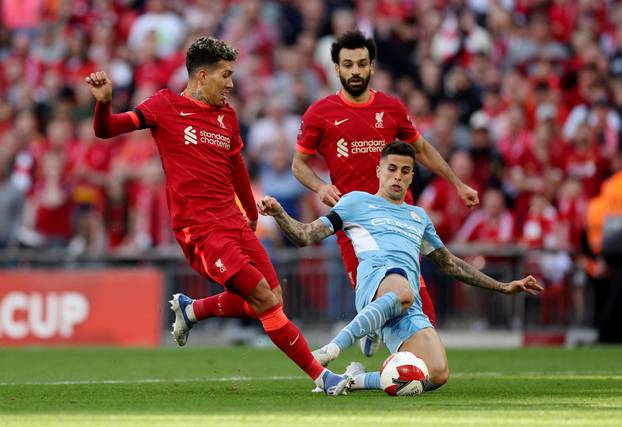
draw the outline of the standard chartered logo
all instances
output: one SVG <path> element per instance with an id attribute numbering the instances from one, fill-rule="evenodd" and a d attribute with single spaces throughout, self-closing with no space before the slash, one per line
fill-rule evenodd
<path id="1" fill-rule="evenodd" d="M 345 141 L 342 137 L 341 139 L 337 141 L 337 157 L 347 157 L 349 156 L 348 145 L 347 141 Z"/>
<path id="2" fill-rule="evenodd" d="M 342 138 L 337 141 L 337 157 L 349 157 L 350 154 L 357 154 L 380 153 L 386 144 L 386 141 L 381 139 L 373 140 L 356 140 L 349 142 Z"/>
<path id="3" fill-rule="evenodd" d="M 184 130 L 184 137 L 185 145 L 189 145 L 191 144 L 196 145 L 200 142 L 202 144 L 208 144 L 216 146 L 223 149 L 230 150 L 231 146 L 231 140 L 229 136 L 211 132 L 202 130 L 197 134 L 197 130 L 192 126 L 187 126 Z"/>
<path id="4" fill-rule="evenodd" d="M 184 135 L 185 145 L 193 144 L 195 145 L 198 143 L 196 134 L 196 130 L 191 126 L 189 126 L 184 129 Z"/>

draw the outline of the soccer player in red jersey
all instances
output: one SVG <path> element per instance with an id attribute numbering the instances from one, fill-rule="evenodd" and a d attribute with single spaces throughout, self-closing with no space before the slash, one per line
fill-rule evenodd
<path id="1" fill-rule="evenodd" d="M 463 202 L 470 208 L 479 203 L 477 191 L 462 182 L 432 145 L 426 141 L 413 125 L 403 104 L 398 100 L 381 92 L 377 92 L 369 87 L 369 81 L 374 72 L 374 63 L 376 48 L 374 41 L 366 37 L 359 31 L 349 31 L 340 36 L 331 47 L 331 55 L 343 89 L 312 104 L 304 114 L 299 133 L 297 147 L 292 166 L 292 171 L 299 181 L 319 195 L 322 202 L 333 207 L 343 194 L 358 190 L 374 194 L 378 189 L 376 170 L 383 147 L 396 140 L 412 143 L 417 152 L 417 158 L 421 164 L 452 183 Z M 358 262 L 350 241 L 341 230 L 337 237 L 346 271 L 353 286 L 355 286 Z M 318 152 L 326 161 L 330 172 L 331 184 L 324 182 L 309 165 L 309 160 Z M 422 279 L 420 292 L 424 312 L 434 325 L 435 319 L 433 305 L 426 287 Z M 407 203 L 413 204 L 413 198 L 409 191 L 406 199 Z"/>
<path id="2" fill-rule="evenodd" d="M 226 97 L 233 87 L 232 73 L 237 51 L 219 39 L 201 37 L 190 46 L 186 54 L 186 63 L 189 79 L 186 89 L 180 94 L 164 89 L 143 101 L 134 110 L 120 114 L 111 114 L 112 83 L 103 70 L 93 73 L 86 79 L 96 100 L 94 126 L 97 137 L 107 138 L 139 129 L 149 128 L 155 140 L 166 176 L 168 205 L 175 234 L 188 262 L 199 274 L 223 286 L 224 292 L 204 299 L 194 300 L 182 294 L 175 294 L 170 302 L 175 315 L 173 334 L 179 345 L 185 345 L 189 331 L 196 322 L 211 317 L 257 317 L 270 339 L 329 395 L 344 394 L 351 382 L 351 377 L 337 375 L 325 369 L 314 359 L 302 334 L 283 312 L 281 290 L 275 271 L 266 253 L 254 233 L 258 216 L 246 168 L 240 152 L 243 146 L 236 113 L 227 103 Z M 246 219 L 236 204 L 236 193 L 246 213 Z"/>

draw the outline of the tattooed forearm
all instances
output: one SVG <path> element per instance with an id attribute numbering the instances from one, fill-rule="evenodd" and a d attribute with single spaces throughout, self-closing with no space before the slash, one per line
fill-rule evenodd
<path id="1" fill-rule="evenodd" d="M 492 278 L 481 272 L 463 260 L 453 255 L 445 248 L 440 248 L 427 255 L 439 268 L 442 271 L 446 274 L 472 286 L 493 290 L 504 293 L 504 285 L 500 282 Z"/>
<path id="2" fill-rule="evenodd" d="M 308 232 L 305 229 L 305 224 L 295 220 L 285 213 L 274 216 L 277 223 L 281 229 L 290 240 L 294 243 L 299 246 L 306 246 Z"/>
<path id="3" fill-rule="evenodd" d="M 319 219 L 309 224 L 302 223 L 292 218 L 285 213 L 275 216 L 274 216 L 274 217 L 278 225 L 290 240 L 298 246 L 305 246 L 313 244 L 320 241 L 328 236 L 333 232 Z"/>

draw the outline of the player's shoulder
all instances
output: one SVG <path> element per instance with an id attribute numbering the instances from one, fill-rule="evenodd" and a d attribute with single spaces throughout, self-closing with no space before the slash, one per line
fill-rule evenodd
<path id="1" fill-rule="evenodd" d="M 148 105 L 152 106 L 160 104 L 165 102 L 169 102 L 175 95 L 170 89 L 161 89 L 144 99 L 138 105 Z"/>
<path id="2" fill-rule="evenodd" d="M 313 112 L 317 112 L 326 109 L 334 108 L 335 104 L 340 104 L 340 100 L 337 94 L 331 94 L 315 101 L 307 108 L 306 113 Z"/>
<path id="3" fill-rule="evenodd" d="M 362 202 L 368 201 L 374 198 L 375 196 L 367 192 L 361 191 L 352 191 L 348 193 L 341 197 L 344 203 L 354 204 Z"/>
<path id="4" fill-rule="evenodd" d="M 404 108 L 403 102 L 398 98 L 392 95 L 380 91 L 376 91 L 374 101 L 378 104 L 382 104 L 399 108 Z"/>
<path id="5" fill-rule="evenodd" d="M 172 99 L 180 97 L 180 95 L 179 94 L 174 92 L 167 88 L 164 88 L 159 90 L 152 95 L 152 97 L 157 97 L 167 99 Z"/>
<path id="6" fill-rule="evenodd" d="M 356 191 L 352 191 L 343 196 L 343 197 L 360 198 L 367 198 L 372 197 L 374 196 L 370 193 L 364 191 L 354 190 Z"/>
<path id="7" fill-rule="evenodd" d="M 348 201 L 354 200 L 360 197 L 361 191 L 352 191 L 342 195 L 339 201 L 341 203 L 350 202 Z"/>

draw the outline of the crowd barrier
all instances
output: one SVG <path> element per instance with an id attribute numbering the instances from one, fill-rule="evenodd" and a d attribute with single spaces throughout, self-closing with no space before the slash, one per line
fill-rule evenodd
<path id="1" fill-rule="evenodd" d="M 92 345 L 159 346 L 173 319 L 167 303 L 172 293 L 183 292 L 195 298 L 216 294 L 223 289 L 218 285 L 204 280 L 187 265 L 177 248 L 133 254 L 69 257 L 62 250 L 46 251 L 11 250 L 0 254 L 0 346 L 35 345 Z M 313 248 L 283 248 L 269 252 L 281 281 L 287 315 L 304 327 L 330 328 L 334 324 L 349 321 L 355 314 L 353 291 L 347 278 L 336 246 L 327 245 Z M 446 279 L 429 262 L 424 262 L 422 268 L 435 303 L 440 328 L 455 329 L 478 328 L 477 322 L 484 320 L 486 328 L 518 330 L 541 327 L 540 299 L 518 295 L 509 297 L 469 287 Z M 477 257 L 485 257 L 484 271 L 500 280 L 506 281 L 524 276 L 528 258 L 535 254 L 519 246 L 490 247 L 467 245 L 451 248 L 453 252 L 474 262 L 482 262 Z M 209 322 L 213 328 L 219 324 L 217 320 Z"/>

